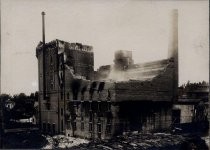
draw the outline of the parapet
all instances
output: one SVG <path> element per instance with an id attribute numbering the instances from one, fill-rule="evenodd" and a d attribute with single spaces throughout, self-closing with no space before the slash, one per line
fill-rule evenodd
<path id="1" fill-rule="evenodd" d="M 80 43 L 69 43 L 64 41 L 58 40 L 57 41 L 59 49 L 60 48 L 64 48 L 65 46 L 65 49 L 76 50 L 89 52 L 93 52 L 93 47 L 88 45 L 84 45 Z"/>
<path id="2" fill-rule="evenodd" d="M 93 52 L 93 47 L 88 45 L 84 45 L 80 43 L 71 43 L 56 39 L 54 40 L 53 40 L 47 43 L 45 43 L 46 48 L 53 48 L 58 47 L 58 49 L 62 49 L 66 48 L 64 49 L 75 50 L 89 52 Z M 38 56 L 38 54 L 41 50 L 42 52 L 43 43 L 40 41 L 36 48 L 36 56 Z"/>

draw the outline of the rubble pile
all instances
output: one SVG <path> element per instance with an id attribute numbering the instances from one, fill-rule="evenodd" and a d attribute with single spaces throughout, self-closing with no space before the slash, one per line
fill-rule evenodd
<path id="1" fill-rule="evenodd" d="M 67 148 L 79 145 L 80 144 L 88 143 L 90 141 L 83 139 L 71 137 L 67 137 L 63 135 L 57 135 L 52 137 L 50 136 L 46 136 L 46 138 L 48 142 L 49 143 L 42 148 L 43 149 L 53 149 L 57 148 L 61 149 L 63 148 Z"/>
<path id="2" fill-rule="evenodd" d="M 193 143 L 190 139 L 190 137 L 186 137 L 181 135 L 176 135 L 161 133 L 157 133 L 155 134 L 135 134 L 119 136 L 110 140 L 94 141 L 91 142 L 87 144 L 83 144 L 76 146 L 70 148 L 70 150 L 89 150 L 87 149 L 95 150 L 99 150 L 97 149 L 104 150 L 131 150 L 135 149 L 146 150 L 160 150 L 158 149 L 164 150 L 168 150 L 175 149 L 180 150 L 178 149 L 198 148 L 205 149 L 209 149 L 205 147 L 205 143 L 206 142 L 202 143 L 204 141 L 200 140 L 200 143 Z"/>

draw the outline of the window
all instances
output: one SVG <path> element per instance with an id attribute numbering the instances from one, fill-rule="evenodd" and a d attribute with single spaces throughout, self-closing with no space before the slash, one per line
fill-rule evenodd
<path id="1" fill-rule="evenodd" d="M 106 132 L 106 134 L 111 134 L 111 128 L 112 120 L 109 116 L 107 119 Z"/>
<path id="2" fill-rule="evenodd" d="M 98 138 L 101 139 L 101 134 L 102 133 L 98 132 Z"/>
<path id="3" fill-rule="evenodd" d="M 63 108 L 61 108 L 61 116 L 63 116 Z"/>
<path id="4" fill-rule="evenodd" d="M 81 97 L 82 100 L 84 100 L 84 94 L 87 89 L 86 85 L 85 87 L 82 88 L 81 93 L 82 96 Z"/>
<path id="5" fill-rule="evenodd" d="M 101 123 L 98 123 L 97 126 L 97 132 L 100 133 L 101 133 Z"/>
<path id="6" fill-rule="evenodd" d="M 55 134 L 55 124 L 54 122 L 52 128 L 53 132 L 52 130 L 53 134 Z"/>
<path id="7" fill-rule="evenodd" d="M 91 121 L 89 124 L 89 132 L 92 132 L 93 128 L 92 123 Z"/>
<path id="8" fill-rule="evenodd" d="M 51 131 L 51 124 L 49 122 L 47 126 L 48 130 L 48 133 L 52 132 Z"/>
<path id="9" fill-rule="evenodd" d="M 111 118 L 109 116 L 107 119 L 107 124 L 111 124 Z"/>
<path id="10" fill-rule="evenodd" d="M 60 93 L 61 101 L 63 98 L 63 92 Z"/>
<path id="11" fill-rule="evenodd" d="M 69 93 L 67 93 L 67 99 L 71 98 L 70 97 Z"/>
<path id="12" fill-rule="evenodd" d="M 101 112 L 101 102 L 99 100 L 98 105 L 98 112 Z"/>
<path id="13" fill-rule="evenodd" d="M 74 109 L 76 112 L 77 114 L 78 110 L 78 106 L 75 102 L 73 106 L 74 108 Z"/>
<path id="14" fill-rule="evenodd" d="M 110 112 L 111 110 L 111 103 L 109 102 L 107 102 L 107 111 Z"/>
<path id="15" fill-rule="evenodd" d="M 106 129 L 106 134 L 111 134 L 111 124 L 107 124 Z"/>
<path id="16" fill-rule="evenodd" d="M 84 117 L 82 115 L 81 117 L 81 121 L 84 121 Z"/>
<path id="17" fill-rule="evenodd" d="M 90 104 L 89 107 L 89 111 L 92 112 L 92 102 L 88 103 Z"/>
<path id="18" fill-rule="evenodd" d="M 46 130 L 46 123 L 43 123 L 43 131 L 45 134 Z"/>
<path id="19" fill-rule="evenodd" d="M 53 59 L 51 55 L 50 57 L 50 64 L 52 67 L 53 63 Z"/>
<path id="20" fill-rule="evenodd" d="M 54 86 L 53 81 L 51 81 L 51 88 L 53 91 Z"/>
<path id="21" fill-rule="evenodd" d="M 65 130 L 64 129 L 63 119 L 62 121 L 61 119 L 61 131 Z"/>
<path id="22" fill-rule="evenodd" d="M 93 114 L 91 112 L 89 115 L 89 122 L 92 122 L 93 118 Z"/>
<path id="23" fill-rule="evenodd" d="M 77 130 L 76 121 L 74 121 L 73 124 L 73 130 L 77 131 L 75 130 Z"/>
<path id="24" fill-rule="evenodd" d="M 98 89 L 98 93 L 102 91 L 104 89 L 105 83 L 106 82 L 100 82 Z"/>
<path id="25" fill-rule="evenodd" d="M 84 111 L 84 102 L 81 102 L 81 113 L 85 112 Z"/>
<path id="26" fill-rule="evenodd" d="M 95 83 L 94 81 L 91 85 L 89 92 L 90 94 L 90 98 L 92 101 L 93 94 L 95 89 L 97 85 L 96 81 Z"/>
<path id="27" fill-rule="evenodd" d="M 70 127 L 70 120 L 67 120 L 67 129 L 70 129 L 71 125 Z"/>
<path id="28" fill-rule="evenodd" d="M 84 131 L 84 122 L 82 120 L 81 125 L 81 131 Z"/>

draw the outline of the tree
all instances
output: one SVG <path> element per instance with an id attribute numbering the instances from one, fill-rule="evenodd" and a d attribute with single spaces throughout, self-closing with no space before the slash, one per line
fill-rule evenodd
<path id="1" fill-rule="evenodd" d="M 0 97 L 1 101 L 1 105 L 3 114 L 4 122 L 7 122 L 10 118 L 10 111 L 9 113 L 5 106 L 5 102 L 12 98 L 9 94 L 1 94 Z"/>
<path id="2" fill-rule="evenodd" d="M 35 114 L 34 102 L 35 102 L 34 98 L 34 94 L 29 95 L 31 96 L 27 96 L 23 93 L 18 94 L 20 95 L 16 95 L 13 97 L 14 103 L 15 101 L 15 105 L 14 107 L 11 111 L 11 118 L 16 119 L 30 118 L 31 117 Z"/>
<path id="3" fill-rule="evenodd" d="M 1 93 L 0 98 L 4 103 L 6 100 L 13 98 L 8 94 L 2 94 Z"/>

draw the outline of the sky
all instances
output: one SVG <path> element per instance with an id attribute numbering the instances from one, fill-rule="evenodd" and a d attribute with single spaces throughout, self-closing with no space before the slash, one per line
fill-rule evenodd
<path id="1" fill-rule="evenodd" d="M 16 94 L 22 92 L 29 94 L 38 90 L 38 63 L 35 54 L 36 45 L 42 40 L 42 31 L 41 12 L 46 11 L 46 42 L 56 39 L 60 39 L 69 42 L 77 42 L 93 46 L 94 54 L 95 70 L 102 65 L 113 64 L 114 54 L 115 50 L 131 50 L 133 53 L 133 58 L 135 63 L 145 62 L 167 58 L 170 33 L 170 13 L 172 9 L 178 9 L 179 17 L 179 85 L 185 83 L 189 80 L 190 82 L 209 81 L 209 15 L 208 0 L 187 0 L 183 1 L 163 0 L 156 1 L 126 0 L 35 0 L 1 0 L 1 93 Z"/>

